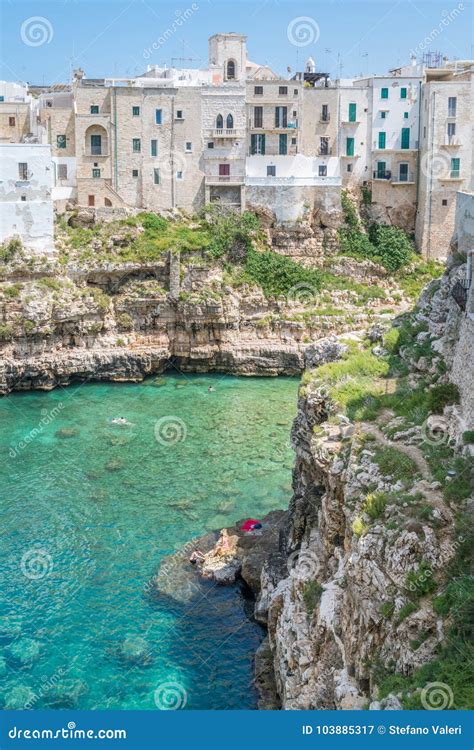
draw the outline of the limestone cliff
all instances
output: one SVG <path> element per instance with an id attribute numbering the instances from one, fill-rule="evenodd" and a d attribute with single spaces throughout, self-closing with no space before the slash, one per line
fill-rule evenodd
<path id="1" fill-rule="evenodd" d="M 425 685 L 437 679 L 443 683 L 443 707 L 465 707 L 473 697 L 466 694 L 466 661 L 472 663 L 462 643 L 465 609 L 472 605 L 472 587 L 466 550 L 470 528 L 466 520 L 466 504 L 473 491 L 472 442 L 463 430 L 472 430 L 472 376 L 473 326 L 449 293 L 465 272 L 465 267 L 454 267 L 426 289 L 415 312 L 398 320 L 391 331 L 371 330 L 369 339 L 351 337 L 339 362 L 305 371 L 292 435 L 296 456 L 292 497 L 284 536 L 277 555 L 269 558 L 263 568 L 255 616 L 268 626 L 268 641 L 258 654 L 257 681 L 265 673 L 262 707 L 275 707 L 275 696 L 269 698 L 269 673 L 273 670 L 277 699 L 284 709 L 320 709 L 430 707 Z M 451 383 L 454 361 L 457 374 L 468 371 L 459 390 Z M 471 377 L 471 390 L 464 386 Z"/>

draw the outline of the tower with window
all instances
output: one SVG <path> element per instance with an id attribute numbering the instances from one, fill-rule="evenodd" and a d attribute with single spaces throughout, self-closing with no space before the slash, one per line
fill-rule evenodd
<path id="1" fill-rule="evenodd" d="M 246 42 L 246 36 L 231 32 L 211 36 L 209 40 L 209 67 L 212 72 L 214 83 L 244 83 L 246 76 L 246 65 L 247 61 Z"/>

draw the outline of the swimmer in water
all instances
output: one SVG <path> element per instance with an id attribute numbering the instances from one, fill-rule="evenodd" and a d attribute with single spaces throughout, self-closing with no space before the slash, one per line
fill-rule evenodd
<path id="1" fill-rule="evenodd" d="M 215 388 L 211 386 L 209 386 L 208 391 L 209 392 L 214 392 L 215 390 Z"/>
<path id="2" fill-rule="evenodd" d="M 112 421 L 113 424 L 129 424 L 129 422 L 123 417 L 119 417 L 121 418 L 114 418 Z"/>

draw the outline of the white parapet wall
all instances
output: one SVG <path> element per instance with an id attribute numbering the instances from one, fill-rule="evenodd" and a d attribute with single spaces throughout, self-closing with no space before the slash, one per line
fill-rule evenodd
<path id="1" fill-rule="evenodd" d="M 39 253 L 54 253 L 54 229 L 52 193 L 53 185 L 53 166 L 50 146 L 41 144 L 19 144 L 0 144 L 0 241 L 3 242 L 13 237 L 19 237 L 25 247 Z"/>

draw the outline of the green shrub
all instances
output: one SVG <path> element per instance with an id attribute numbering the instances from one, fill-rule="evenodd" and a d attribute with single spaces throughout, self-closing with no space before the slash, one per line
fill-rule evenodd
<path id="1" fill-rule="evenodd" d="M 5 243 L 0 246 L 0 261 L 7 263 L 13 259 L 17 255 L 21 255 L 23 250 L 23 246 L 21 240 L 17 237 L 13 237 Z"/>
<path id="2" fill-rule="evenodd" d="M 360 516 L 357 516 L 352 523 L 352 530 L 354 534 L 358 537 L 360 537 L 366 534 L 369 528 L 369 527 L 363 520 Z"/>
<path id="3" fill-rule="evenodd" d="M 459 391 L 457 386 L 452 383 L 441 383 L 443 384 L 436 385 L 428 392 L 427 403 L 429 410 L 434 413 L 441 414 L 443 411 L 445 406 L 459 403 Z"/>
<path id="4" fill-rule="evenodd" d="M 10 325 L 4 324 L 0 324 L 0 341 L 10 341 L 13 337 L 13 329 Z"/>
<path id="5" fill-rule="evenodd" d="M 411 484 L 419 473 L 417 464 L 411 457 L 391 446 L 377 447 L 373 459 L 379 467 L 381 472 L 386 476 L 392 476 L 395 481 L 399 481 Z"/>
<path id="6" fill-rule="evenodd" d="M 137 218 L 141 221 L 142 225 L 145 230 L 158 231 L 163 231 L 167 229 L 168 225 L 168 221 L 162 217 L 154 213 L 140 213 Z"/>
<path id="7" fill-rule="evenodd" d="M 392 617 L 394 610 L 395 605 L 393 601 L 389 601 L 391 602 L 384 602 L 380 607 L 380 613 L 383 617 L 388 618 Z"/>
<path id="8" fill-rule="evenodd" d="M 117 326 L 123 330 L 129 331 L 133 329 L 134 323 L 132 317 L 128 313 L 124 312 L 117 316 Z"/>
<path id="9" fill-rule="evenodd" d="M 463 434 L 463 440 L 464 444 L 468 444 L 469 445 L 474 444 L 474 430 L 468 430 L 470 431 L 465 431 Z"/>
<path id="10" fill-rule="evenodd" d="M 362 507 L 363 512 L 365 513 L 373 520 L 379 517 L 384 511 L 386 507 L 388 498 L 386 493 L 382 492 L 375 492 L 367 495 Z"/>
<path id="11" fill-rule="evenodd" d="M 246 276 L 261 287 L 267 296 L 275 296 L 286 295 L 290 292 L 294 293 L 295 300 L 299 298 L 303 301 L 316 294 L 321 286 L 321 275 L 319 271 L 303 267 L 290 258 L 271 251 L 258 252 L 252 249 L 248 251 L 245 267 Z"/>
<path id="12" fill-rule="evenodd" d="M 403 606 L 399 611 L 397 619 L 398 623 L 400 623 L 407 618 L 407 617 L 418 609 L 418 605 L 413 602 L 409 602 Z"/>
<path id="13" fill-rule="evenodd" d="M 354 228 L 358 228 L 360 224 L 359 218 L 355 207 L 346 190 L 341 191 L 341 204 L 345 223 L 346 223 L 348 227 Z"/>
<path id="14" fill-rule="evenodd" d="M 425 561 L 422 561 L 417 570 L 408 572 L 405 577 L 405 584 L 411 593 L 415 598 L 419 598 L 433 592 L 437 588 L 437 584 L 433 579 L 433 572 L 429 563 Z"/>
<path id="15" fill-rule="evenodd" d="M 313 580 L 304 584 L 302 591 L 303 598 L 308 614 L 312 614 L 320 599 L 323 591 L 323 588 L 319 582 Z"/>
<path id="16" fill-rule="evenodd" d="M 414 250 L 412 243 L 406 234 L 401 228 L 393 226 L 377 225 L 373 224 L 370 228 L 369 233 L 370 240 L 375 248 L 375 254 L 386 269 L 393 272 L 407 265 L 411 260 Z"/>
<path id="17" fill-rule="evenodd" d="M 14 284 L 3 288 L 3 293 L 6 297 L 11 298 L 16 298 L 20 296 L 21 288 L 22 288 L 21 284 Z"/>
<path id="18" fill-rule="evenodd" d="M 45 289 L 55 291 L 60 291 L 62 287 L 61 282 L 57 279 L 49 277 L 43 277 L 38 280 L 37 283 L 39 286 Z"/>

